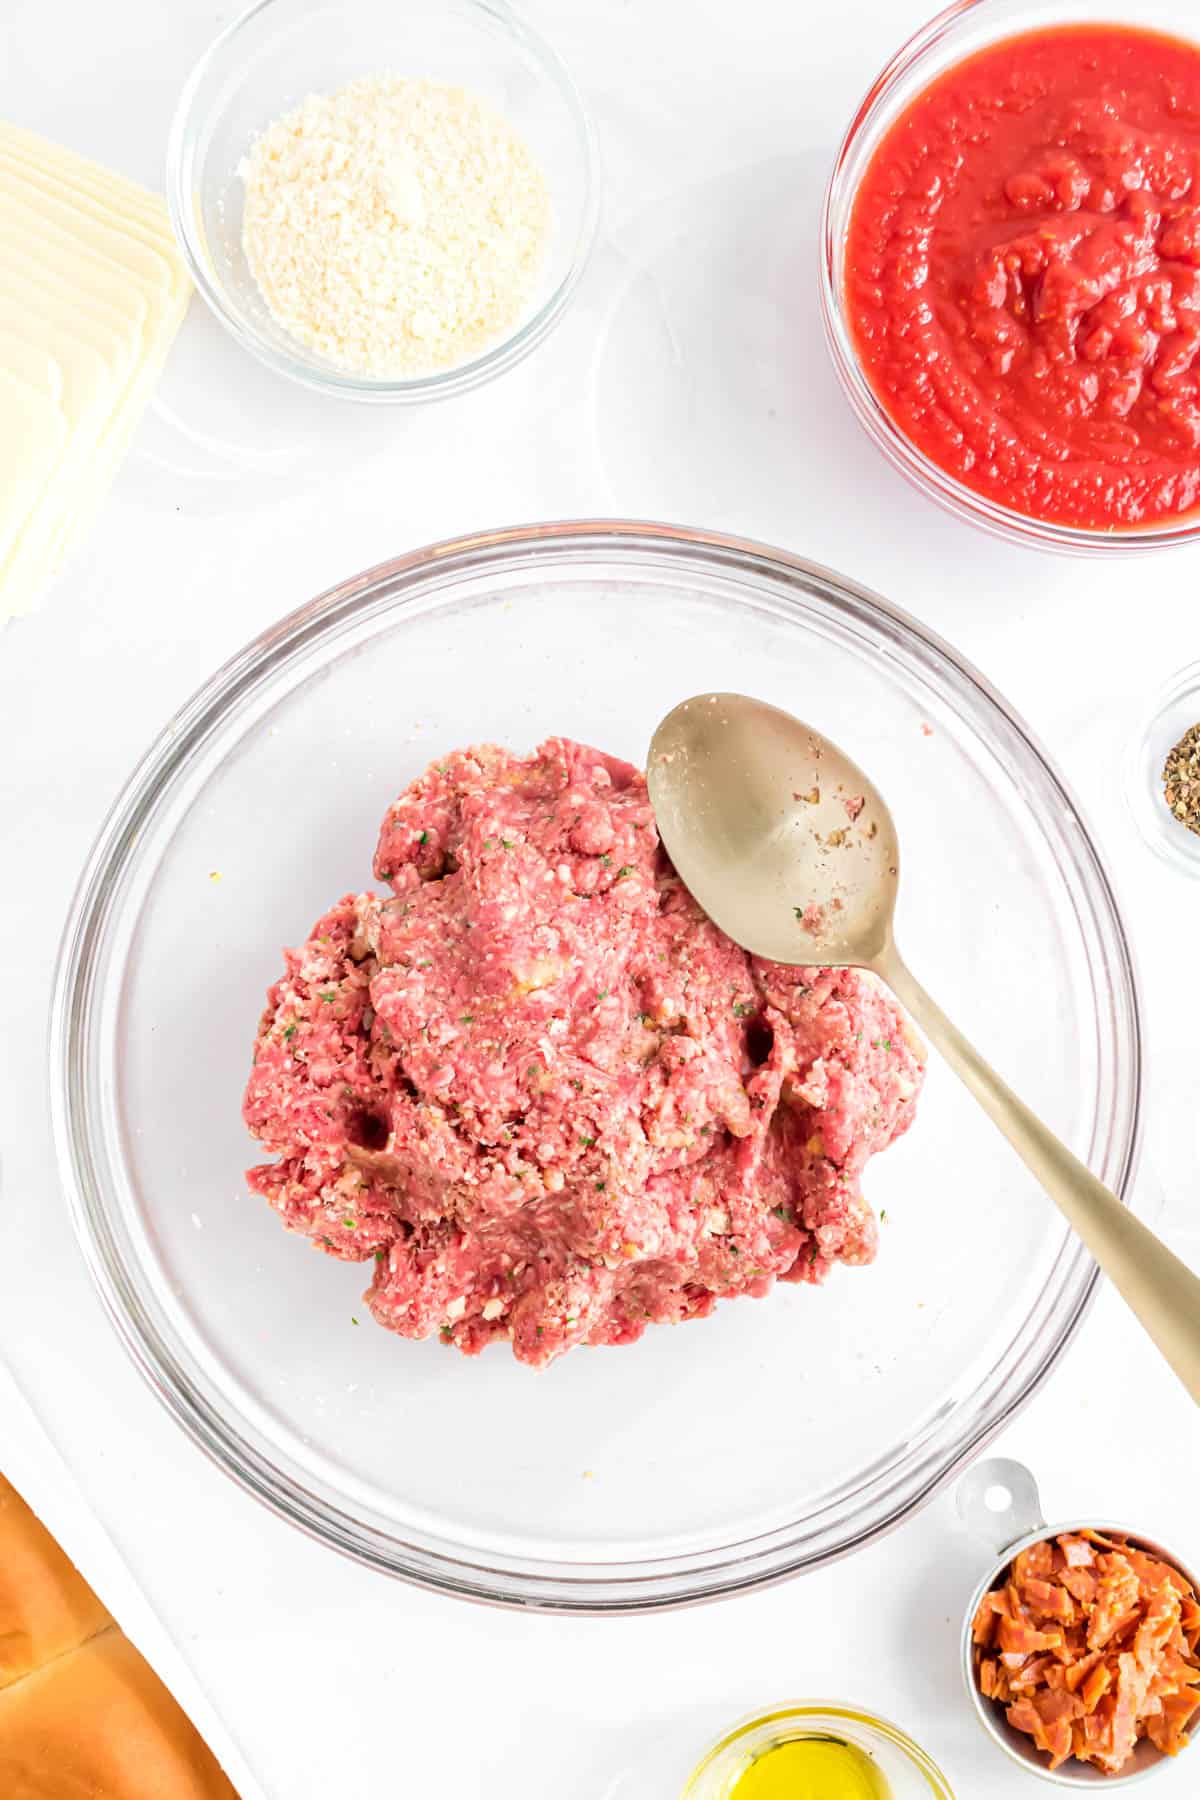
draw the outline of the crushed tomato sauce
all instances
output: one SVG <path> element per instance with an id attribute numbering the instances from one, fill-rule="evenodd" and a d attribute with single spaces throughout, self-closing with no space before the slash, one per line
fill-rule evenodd
<path id="1" fill-rule="evenodd" d="M 412 1339 L 438 1335 L 468 1354 L 506 1338 L 521 1361 L 541 1367 L 576 1344 L 628 1344 L 651 1323 L 705 1316 L 720 1296 L 766 1294 L 775 1280 L 821 1282 L 835 1263 L 866 1264 L 876 1253 L 876 1223 L 858 1185 L 865 1163 L 910 1125 L 923 1075 L 923 1053 L 887 992 L 868 974 L 777 966 L 749 956 L 722 935 L 685 891 L 660 846 L 643 776 L 626 763 L 555 738 L 527 759 L 491 746 L 454 753 L 409 786 L 389 809 L 379 837 L 374 873 L 391 891 L 343 897 L 291 952 L 262 1017 L 243 1112 L 248 1128 L 278 1160 L 250 1170 L 249 1183 L 291 1226 L 340 1259 L 375 1260 L 367 1303 L 378 1322 Z"/>
<path id="2" fill-rule="evenodd" d="M 1037 1543 L 1016 1555 L 1004 1584 L 985 1595 L 973 1622 L 974 1664 L 981 1693 L 1004 1707 L 1010 1726 L 1029 1735 L 1055 1768 L 1072 1758 L 1091 1764 L 1106 1775 L 1122 1772 L 1143 1737 L 1170 1756 L 1188 1745 L 1187 1727 L 1200 1707 L 1200 1604 L 1189 1582 L 1176 1568 L 1119 1534 L 1086 1530 Z"/>
<path id="3" fill-rule="evenodd" d="M 1054 28 L 1004 40 L 949 69 L 922 92 L 880 142 L 856 195 L 845 247 L 845 302 L 861 365 L 885 410 L 918 451 L 986 498 L 1024 514 L 1077 527 L 1126 529 L 1180 519 L 1200 506 L 1200 47 L 1134 27 L 1089 25 Z"/>

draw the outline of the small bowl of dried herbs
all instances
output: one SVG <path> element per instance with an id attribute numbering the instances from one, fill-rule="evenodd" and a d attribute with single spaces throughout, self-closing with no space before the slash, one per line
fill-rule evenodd
<path id="1" fill-rule="evenodd" d="M 1180 871 L 1200 878 L 1200 661 L 1181 670 L 1159 694 L 1147 724 L 1130 748 L 1126 774 L 1126 794 L 1142 836 L 1154 851 Z"/>

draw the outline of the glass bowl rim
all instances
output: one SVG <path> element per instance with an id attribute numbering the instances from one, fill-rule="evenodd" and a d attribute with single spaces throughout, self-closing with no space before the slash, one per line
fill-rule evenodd
<path id="1" fill-rule="evenodd" d="M 499 24 L 532 57 L 564 103 L 579 142 L 584 186 L 583 205 L 575 222 L 572 260 L 561 280 L 529 319 L 466 362 L 419 376 L 380 379 L 322 367 L 302 353 L 288 354 L 259 334 L 226 300 L 209 273 L 208 258 L 194 225 L 194 165 L 203 122 L 194 113 L 204 81 L 249 23 L 285 0 L 257 0 L 218 33 L 190 71 L 179 96 L 168 132 L 165 185 L 170 220 L 194 285 L 215 318 L 236 342 L 271 370 L 322 394 L 369 404 L 415 403 L 447 398 L 474 389 L 522 361 L 546 337 L 561 318 L 590 261 L 598 233 L 602 199 L 600 153 L 594 124 L 568 67 L 549 42 L 515 12 L 506 0 L 456 0 L 457 4 Z"/>
<path id="2" fill-rule="evenodd" d="M 691 563 L 707 573 L 764 576 L 779 588 L 819 589 L 827 605 L 912 653 L 921 651 L 943 679 L 952 678 L 1027 750 L 1030 768 L 1070 826 L 1076 901 L 1085 896 L 1103 935 L 1109 994 L 1119 996 L 1122 1088 L 1107 1116 L 1112 1186 L 1125 1197 L 1136 1173 L 1143 1128 L 1143 1052 L 1140 991 L 1135 962 L 1117 901 L 1092 836 L 1069 790 L 1024 722 L 970 664 L 927 627 L 872 591 L 814 562 L 752 540 L 672 525 L 614 519 L 517 526 L 441 542 L 375 565 L 298 607 L 235 654 L 166 722 L 118 793 L 84 864 L 61 939 L 50 1010 L 49 1075 L 51 1121 L 60 1176 L 84 1261 L 120 1339 L 147 1383 L 194 1443 L 241 1486 L 308 1535 L 375 1569 L 442 1592 L 524 1609 L 579 1613 L 630 1613 L 692 1603 L 765 1586 L 847 1555 L 897 1525 L 940 1490 L 1021 1410 L 1051 1372 L 1092 1303 L 1099 1275 L 1080 1243 L 1068 1242 L 1052 1267 L 1056 1290 L 1033 1334 L 1024 1328 L 1007 1385 L 990 1369 L 973 1390 L 884 1466 L 859 1471 L 816 1513 L 768 1533 L 701 1551 L 630 1562 L 565 1562 L 460 1553 L 390 1535 L 351 1513 L 270 1459 L 203 1391 L 158 1332 L 115 1242 L 111 1220 L 121 1212 L 105 1192 L 93 1148 L 104 1140 L 93 1114 L 87 1062 L 100 961 L 142 838 L 225 716 L 319 646 L 339 641 L 357 625 L 397 613 L 448 580 L 508 569 L 588 564 L 594 556 L 624 554 L 658 570 Z M 850 1496 L 856 1504 L 838 1520 L 835 1541 L 806 1542 Z"/>
<path id="3" fill-rule="evenodd" d="M 1074 555 L 1139 554 L 1189 543 L 1200 537 L 1200 508 L 1176 522 L 1124 529 L 1076 526 L 1035 517 L 999 503 L 969 487 L 918 448 L 893 420 L 863 371 L 848 324 L 842 280 L 844 233 L 837 232 L 838 213 L 853 206 L 854 192 L 847 194 L 846 164 L 864 141 L 872 153 L 901 115 L 895 101 L 896 85 L 926 64 L 936 50 L 953 41 L 963 27 L 994 10 L 1004 0 L 953 0 L 911 34 L 884 64 L 857 105 L 839 145 L 824 192 L 819 225 L 819 299 L 826 343 L 841 386 L 861 427 L 890 464 L 916 488 L 955 516 L 1010 542 Z M 998 43 L 1037 28 L 1032 20 L 1019 30 L 1000 31 L 987 41 Z M 931 74 L 915 88 L 917 94 L 935 77 Z M 960 59 L 952 57 L 944 66 L 953 68 Z M 1050 9 L 1057 0 L 1037 0 Z"/>
<path id="4" fill-rule="evenodd" d="M 709 1746 L 691 1772 L 680 1795 L 680 1800 L 703 1800 L 699 1784 L 719 1756 L 760 1727 L 791 1721 L 812 1723 L 847 1719 L 873 1728 L 895 1748 L 902 1752 L 916 1771 L 927 1778 L 936 1800 L 955 1800 L 946 1776 L 930 1754 L 890 1718 L 847 1700 L 781 1701 L 744 1716 L 727 1727 L 719 1739 Z"/>

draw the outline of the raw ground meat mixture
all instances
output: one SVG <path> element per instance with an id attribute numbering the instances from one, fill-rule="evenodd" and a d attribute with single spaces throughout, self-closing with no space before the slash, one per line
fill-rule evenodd
<path id="1" fill-rule="evenodd" d="M 566 740 L 552 739 L 528 759 L 491 746 L 451 754 L 404 791 L 384 819 L 373 867 L 391 893 L 347 895 L 324 914 L 268 995 L 243 1108 L 247 1127 L 278 1160 L 250 1170 L 249 1181 L 289 1225 L 336 1258 L 375 1262 L 366 1301 L 378 1322 L 412 1339 L 437 1335 L 469 1354 L 507 1338 L 519 1360 L 541 1367 L 577 1344 L 630 1344 L 652 1323 L 705 1316 L 721 1296 L 766 1295 L 775 1280 L 822 1282 L 834 1263 L 867 1264 L 876 1254 L 876 1222 L 858 1187 L 864 1164 L 910 1125 L 923 1075 L 923 1054 L 891 999 L 868 974 L 778 966 L 744 954 L 709 921 L 679 882 L 659 844 L 644 778 L 630 766 Z"/>

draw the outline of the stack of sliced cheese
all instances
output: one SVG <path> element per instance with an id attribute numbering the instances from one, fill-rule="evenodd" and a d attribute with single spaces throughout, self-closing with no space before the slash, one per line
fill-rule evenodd
<path id="1" fill-rule="evenodd" d="M 0 621 L 33 606 L 63 556 L 91 521 L 107 492 L 186 310 L 192 289 L 162 201 L 139 185 L 0 120 Z"/>

